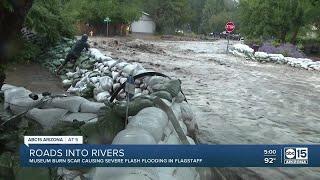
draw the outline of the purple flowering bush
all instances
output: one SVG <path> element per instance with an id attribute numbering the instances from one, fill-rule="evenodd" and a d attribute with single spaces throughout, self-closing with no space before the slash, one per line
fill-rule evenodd
<path id="1" fill-rule="evenodd" d="M 269 42 L 265 43 L 263 43 L 261 47 L 260 46 L 259 51 L 265 52 L 271 54 L 281 54 L 287 57 L 302 58 L 306 57 L 305 56 L 295 45 L 289 43 L 281 44 L 278 46 L 276 46 Z"/>

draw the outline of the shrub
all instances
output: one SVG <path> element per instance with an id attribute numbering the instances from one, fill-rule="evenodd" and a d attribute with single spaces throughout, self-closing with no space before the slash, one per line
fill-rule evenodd
<path id="1" fill-rule="evenodd" d="M 15 55 L 12 60 L 14 62 L 19 62 L 32 61 L 41 53 L 41 49 L 38 45 L 25 41 L 21 44 L 24 46 L 20 49 L 22 50 L 17 52 L 19 53 L 15 54 Z"/>
<path id="2" fill-rule="evenodd" d="M 259 52 L 260 51 L 272 54 L 281 54 L 288 57 L 300 58 L 304 58 L 306 56 L 294 45 L 289 43 L 281 44 L 280 45 L 276 47 L 276 46 L 269 42 L 265 43 L 263 43 L 263 45 L 259 48 Z"/>

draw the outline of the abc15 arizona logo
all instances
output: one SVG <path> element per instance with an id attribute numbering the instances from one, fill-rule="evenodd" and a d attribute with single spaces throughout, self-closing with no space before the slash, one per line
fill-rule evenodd
<path id="1" fill-rule="evenodd" d="M 303 164 L 308 164 L 308 148 L 304 147 L 287 147 L 285 148 L 284 149 L 284 164 L 296 164 L 294 165 Z"/>

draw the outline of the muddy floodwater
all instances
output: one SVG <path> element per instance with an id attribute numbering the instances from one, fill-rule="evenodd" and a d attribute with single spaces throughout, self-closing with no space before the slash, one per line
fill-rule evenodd
<path id="1" fill-rule="evenodd" d="M 189 102 L 194 107 L 200 131 L 197 138 L 201 143 L 214 144 L 320 144 L 320 73 L 293 68 L 286 65 L 268 64 L 263 64 L 226 54 L 226 41 L 222 40 L 213 42 L 183 41 L 156 41 L 146 40 L 142 42 L 151 45 L 141 48 L 133 48 L 126 45 L 128 40 L 91 38 L 91 41 L 97 42 L 96 47 L 114 58 L 124 59 L 130 62 L 138 62 L 148 69 L 157 71 L 182 80 L 182 88 Z M 224 168 L 219 170 L 229 179 L 320 179 L 320 168 Z M 64 92 L 58 79 L 37 64 L 26 67 L 22 66 L 12 69 L 8 74 L 8 83 L 19 85 L 38 92 L 45 91 Z"/>
<path id="2" fill-rule="evenodd" d="M 141 62 L 144 67 L 158 71 L 183 80 L 183 90 L 190 104 L 194 106 L 200 130 L 198 137 L 201 143 L 216 144 L 306 144 L 320 143 L 320 73 L 297 69 L 286 65 L 266 64 L 248 61 L 243 58 L 235 57 L 226 53 L 226 40 L 211 42 L 162 41 L 145 41 L 145 43 L 153 44 L 152 49 L 162 49 L 158 53 L 115 47 L 109 47 L 105 50 L 114 57 L 123 58 L 133 62 Z M 320 179 L 320 168 L 229 168 L 220 170 L 228 176 L 246 179 Z"/>

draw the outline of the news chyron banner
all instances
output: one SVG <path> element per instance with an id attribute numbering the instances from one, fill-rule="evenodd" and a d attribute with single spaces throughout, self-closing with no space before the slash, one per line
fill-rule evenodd
<path id="1" fill-rule="evenodd" d="M 20 158 L 22 167 L 320 167 L 320 145 L 225 145 L 95 145 L 83 144 L 83 138 L 80 136 L 25 136 L 24 140 L 25 144 L 20 146 Z"/>

